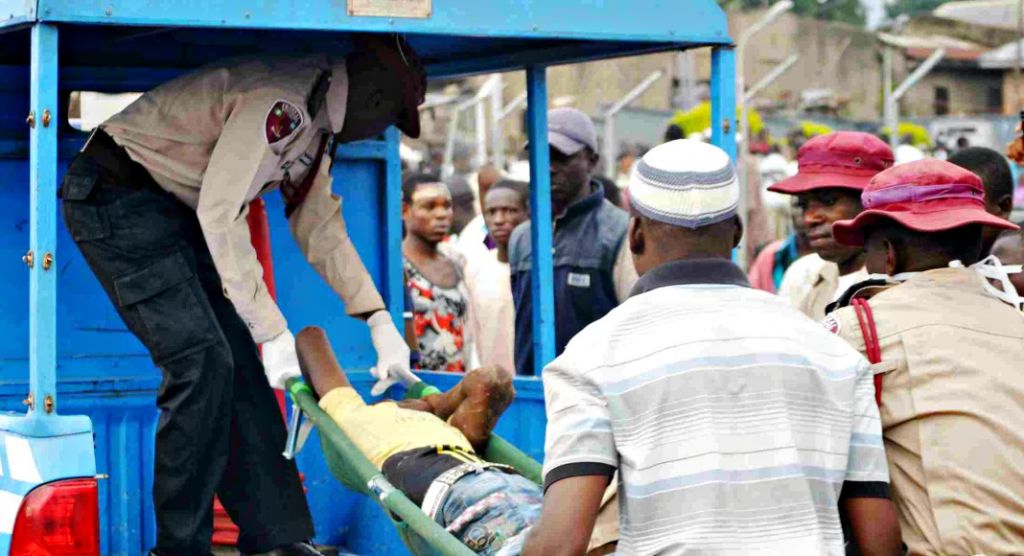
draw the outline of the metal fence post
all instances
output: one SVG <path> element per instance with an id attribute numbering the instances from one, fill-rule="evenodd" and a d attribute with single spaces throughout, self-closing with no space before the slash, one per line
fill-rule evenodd
<path id="1" fill-rule="evenodd" d="M 735 69 L 736 57 L 735 52 L 732 47 L 715 47 L 712 53 L 712 76 L 711 89 L 712 111 L 712 143 L 718 146 L 727 152 L 731 158 L 736 159 L 736 129 L 734 119 L 736 112 L 736 90 L 735 83 L 736 73 Z"/>
<path id="2" fill-rule="evenodd" d="M 531 192 L 531 237 L 533 258 L 531 272 L 532 320 L 535 376 L 540 376 L 543 367 L 555 357 L 555 340 L 552 239 L 552 218 L 550 198 L 549 147 L 547 136 L 547 99 L 546 68 L 542 66 L 530 66 L 527 70 L 527 84 L 528 98 L 527 105 Z"/>
<path id="3" fill-rule="evenodd" d="M 30 381 L 30 414 L 41 417 L 53 416 L 57 412 L 56 371 L 56 287 L 57 282 L 56 261 L 57 164 L 58 94 L 58 28 L 52 24 L 36 23 L 31 30 L 31 63 L 30 72 L 31 90 L 30 111 L 28 118 L 30 145 L 30 243 L 26 261 L 29 267 L 29 320 L 30 332 L 29 359 Z"/>
<path id="4" fill-rule="evenodd" d="M 402 240 L 402 221 L 401 162 L 399 153 L 400 135 L 398 129 L 392 126 L 385 131 L 386 151 L 384 162 L 385 168 L 385 187 L 381 198 L 382 212 L 381 217 L 386 238 L 381 242 L 383 260 L 381 280 L 385 301 L 398 330 L 404 331 L 403 312 L 412 308 L 404 308 L 405 296 L 405 289 L 403 269 Z"/>

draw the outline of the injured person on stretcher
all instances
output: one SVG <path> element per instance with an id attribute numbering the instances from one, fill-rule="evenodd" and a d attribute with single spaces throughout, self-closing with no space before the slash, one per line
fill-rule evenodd
<path id="1" fill-rule="evenodd" d="M 530 528 L 539 518 L 543 494 L 541 486 L 517 474 L 512 468 L 489 463 L 480 457 L 500 416 L 513 400 L 516 393 L 509 373 L 497 367 L 484 367 L 470 371 L 452 390 L 411 400 L 387 401 L 368 406 L 352 387 L 335 356 L 324 331 L 315 327 L 307 327 L 296 336 L 296 348 L 303 377 L 319 398 L 320 406 L 391 483 L 469 548 L 481 555 L 518 556 Z M 608 492 L 591 544 L 590 556 L 612 553 L 617 535 L 617 507 Z"/>

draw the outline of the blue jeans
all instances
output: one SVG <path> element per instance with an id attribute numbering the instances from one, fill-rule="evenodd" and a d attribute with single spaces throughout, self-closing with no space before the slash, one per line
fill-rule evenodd
<path id="1" fill-rule="evenodd" d="M 519 475 L 491 469 L 465 476 L 454 484 L 443 504 L 438 520 L 444 526 L 465 545 L 479 554 L 486 556 L 494 556 L 501 550 L 502 556 L 518 554 L 525 535 L 519 535 L 537 522 L 539 518 L 543 493 L 540 486 Z M 519 536 L 513 541 L 517 546 L 505 546 L 509 540 Z"/>

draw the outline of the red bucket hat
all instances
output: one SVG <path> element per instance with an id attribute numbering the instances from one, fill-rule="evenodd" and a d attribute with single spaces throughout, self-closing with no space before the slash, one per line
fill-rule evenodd
<path id="1" fill-rule="evenodd" d="M 971 172 L 951 163 L 935 159 L 927 159 L 899 165 L 876 175 L 864 190 L 861 197 L 864 210 L 855 219 L 836 222 L 831 229 L 838 243 L 857 246 L 864 243 L 863 228 L 883 220 L 892 220 L 909 229 L 921 232 L 937 232 L 973 224 L 978 224 L 1011 230 L 1020 229 L 1015 224 L 986 212 L 984 208 L 984 191 L 981 179 Z"/>
<path id="2" fill-rule="evenodd" d="M 843 188 L 863 190 L 869 181 L 875 174 L 892 166 L 894 161 L 893 152 L 885 142 L 868 133 L 848 131 L 841 131 L 811 138 L 801 147 L 797 155 L 798 173 L 794 176 L 776 183 L 768 188 L 769 191 L 791 195 L 824 188 Z"/>

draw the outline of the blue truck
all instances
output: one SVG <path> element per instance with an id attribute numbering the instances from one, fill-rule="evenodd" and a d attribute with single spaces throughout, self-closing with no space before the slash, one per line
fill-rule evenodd
<path id="1" fill-rule="evenodd" d="M 155 542 L 155 525 L 151 498 L 154 430 L 159 416 L 153 401 L 161 378 L 141 344 L 126 330 L 61 223 L 56 192 L 62 173 L 87 136 L 68 124 L 69 97 L 73 91 L 140 92 L 210 61 L 233 55 L 325 51 L 344 53 L 351 32 L 404 33 L 425 61 L 429 80 L 503 71 L 524 71 L 527 77 L 529 138 L 534 145 L 546 145 L 547 66 L 699 47 L 712 47 L 713 141 L 734 155 L 734 56 L 725 15 L 713 0 L 163 0 L 0 0 L 0 226 L 0 429 L 0 554 L 42 556 L 139 555 Z M 334 188 L 345 198 L 344 215 L 354 241 L 397 321 L 402 311 L 399 133 L 392 127 L 378 139 L 344 146 L 334 167 Z M 374 355 L 365 326 L 345 316 L 338 305 L 321 301 L 332 297 L 288 237 L 280 199 L 267 199 L 270 245 L 276 273 L 278 302 L 295 328 L 317 323 L 328 331 L 358 390 L 367 395 Z M 317 542 L 357 554 L 397 554 L 405 551 L 392 527 L 371 501 L 345 490 L 329 473 L 317 442 L 310 442 L 298 456 L 316 526 Z M 535 358 L 539 367 L 554 356 L 548 149 L 531 149 L 534 273 Z M 499 424 L 497 431 L 537 460 L 543 457 L 544 416 L 542 388 L 535 378 L 517 378 L 518 399 Z M 442 388 L 454 382 L 453 376 L 435 375 L 427 379 Z"/>

